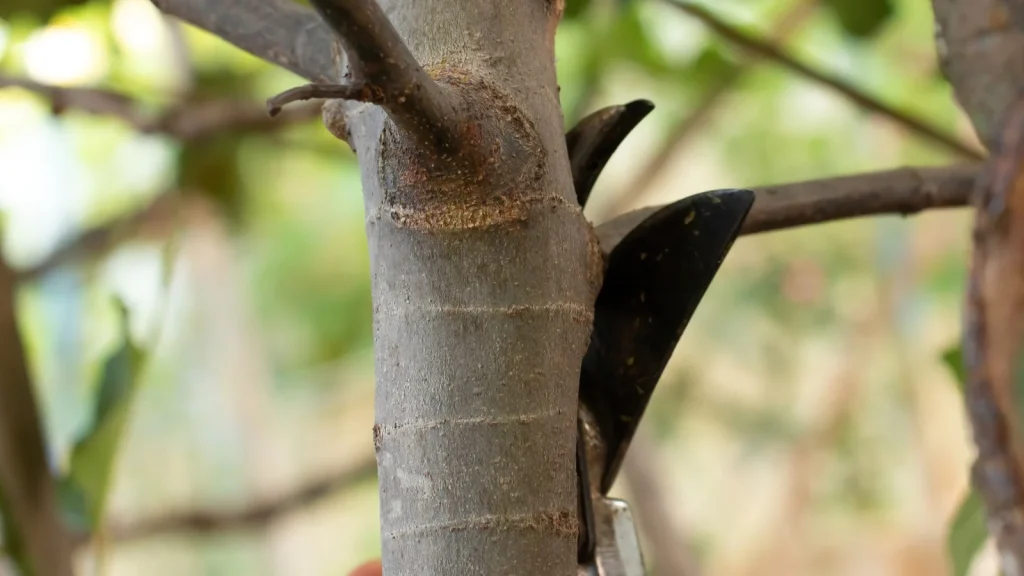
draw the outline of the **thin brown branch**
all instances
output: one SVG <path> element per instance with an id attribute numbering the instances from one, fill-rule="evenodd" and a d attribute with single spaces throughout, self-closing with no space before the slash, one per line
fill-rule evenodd
<path id="1" fill-rule="evenodd" d="M 1024 274 L 1021 265 L 1024 260 L 1024 100 L 1020 100 L 1010 111 L 993 158 L 979 182 L 974 233 L 974 251 L 968 287 L 963 346 L 964 362 L 968 375 L 965 395 L 977 450 L 977 458 L 972 468 L 972 481 L 984 499 L 989 519 L 988 525 L 996 540 L 1004 573 L 1015 576 L 1024 573 L 1024 472 L 1021 461 L 1022 448 L 1018 441 L 1022 432 L 1021 396 L 1024 392 L 1020 384 L 1024 342 Z"/>
<path id="2" fill-rule="evenodd" d="M 58 509 L 56 487 L 50 470 L 43 424 L 28 368 L 25 349 L 20 334 L 15 307 L 17 280 L 15 273 L 0 258 L 0 504 L 6 513 L 5 543 L 16 549 L 27 564 L 27 572 L 42 576 L 73 576 L 69 534 L 64 529 Z"/>
<path id="3" fill-rule="evenodd" d="M 762 58 L 753 57 L 725 72 L 689 113 L 671 128 L 665 142 L 637 173 L 633 179 L 620 189 L 613 201 L 593 217 L 597 220 L 623 213 L 629 206 L 643 203 L 643 199 L 650 193 L 653 184 L 665 171 L 671 161 L 707 123 L 723 101 L 725 96 L 735 89 L 746 75 L 763 62 Z M 819 0 L 800 0 L 796 5 L 780 17 L 773 27 L 769 37 L 772 42 L 781 43 L 794 33 L 817 9 Z"/>
<path id="4" fill-rule="evenodd" d="M 850 218 L 891 213 L 907 215 L 929 209 L 964 206 L 968 204 L 973 184 L 981 169 L 976 164 L 940 168 L 903 168 L 894 170 L 774 186 L 755 188 L 757 197 L 741 233 L 752 234 Z M 631 229 L 662 206 L 652 206 L 629 212 L 599 226 L 597 230 L 602 245 L 606 250 L 618 243 Z"/>
<path id="5" fill-rule="evenodd" d="M 428 150 L 444 152 L 474 152 L 463 145 L 458 115 L 448 97 L 419 64 L 375 0 L 311 0 L 315 9 L 334 32 L 348 59 L 348 83 L 333 87 L 337 98 L 380 104 L 399 128 Z M 311 93 L 331 94 L 329 85 L 311 85 L 303 88 Z M 272 100 L 287 101 L 279 96 Z M 297 93 L 289 91 L 294 99 Z"/>
<path id="6" fill-rule="evenodd" d="M 21 78 L 13 78 L 0 75 L 0 88 L 17 87 L 38 94 L 49 101 L 56 114 L 71 109 L 91 114 L 102 115 L 118 118 L 140 132 L 150 134 L 165 134 L 182 141 L 199 140 L 221 132 L 260 132 L 277 130 L 285 126 L 315 119 L 320 113 L 321 103 L 316 102 L 306 105 L 294 107 L 275 121 L 267 117 L 266 108 L 256 103 L 231 100 L 217 100 L 201 102 L 184 102 L 173 105 L 161 113 L 146 113 L 143 105 L 134 98 L 114 91 L 92 88 L 60 87 L 48 85 Z"/>
<path id="7" fill-rule="evenodd" d="M 358 83 L 354 84 L 309 84 L 289 89 L 267 100 L 267 108 L 269 116 L 274 117 L 278 116 L 284 106 L 290 103 L 304 100 L 319 99 L 341 99 L 354 100 L 362 102 L 379 103 L 383 96 L 366 83 Z"/>
<path id="8" fill-rule="evenodd" d="M 895 108 L 862 91 L 845 80 L 817 69 L 805 63 L 771 43 L 743 31 L 724 21 L 703 7 L 680 0 L 664 0 L 670 5 L 698 19 L 717 34 L 728 41 L 762 56 L 810 80 L 830 88 L 865 109 L 887 117 L 914 133 L 918 134 L 942 146 L 967 160 L 980 160 L 986 158 L 983 152 L 923 120 Z"/>
<path id="9" fill-rule="evenodd" d="M 335 60 L 331 49 L 334 39 L 331 31 L 311 9 L 291 0 L 151 0 L 159 10 L 207 31 L 257 57 L 278 65 L 314 82 L 327 82 L 339 79 L 342 66 Z"/>
<path id="10" fill-rule="evenodd" d="M 358 483 L 376 478 L 376 463 L 374 457 L 370 455 L 338 472 L 297 488 L 274 499 L 256 503 L 246 508 L 218 510 L 192 510 L 133 521 L 109 522 L 103 536 L 113 542 L 128 542 L 162 535 L 186 533 L 196 535 L 232 530 L 256 529 L 294 512 L 317 504 L 333 495 Z"/>

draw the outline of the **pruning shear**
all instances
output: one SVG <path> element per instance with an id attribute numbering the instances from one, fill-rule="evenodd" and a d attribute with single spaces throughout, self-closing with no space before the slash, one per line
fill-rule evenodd
<path id="1" fill-rule="evenodd" d="M 656 385 L 692 315 L 735 240 L 754 201 L 753 191 L 733 189 L 706 192 L 681 199 L 648 214 L 624 235 L 610 228 L 597 227 L 605 260 L 604 282 L 596 302 L 591 342 L 582 363 L 578 409 L 577 474 L 579 494 L 578 576 L 644 576 L 645 570 L 637 532 L 628 503 L 607 496 Z M 626 135 L 654 108 L 652 103 L 642 100 L 600 110 L 582 120 L 566 137 L 578 201 L 583 207 L 602 168 Z"/>

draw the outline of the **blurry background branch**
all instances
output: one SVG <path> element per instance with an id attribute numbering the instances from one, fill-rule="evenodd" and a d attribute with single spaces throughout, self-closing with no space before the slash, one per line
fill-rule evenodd
<path id="1" fill-rule="evenodd" d="M 735 89 L 746 76 L 763 61 L 754 52 L 753 57 L 737 66 L 729 69 L 706 91 L 701 99 L 688 114 L 676 122 L 668 131 L 668 135 L 657 151 L 644 161 L 644 165 L 629 182 L 619 188 L 614 200 L 601 207 L 600 213 L 593 217 L 598 221 L 623 213 L 630 205 L 642 205 L 654 182 L 689 141 L 690 137 L 700 132 L 725 100 L 726 96 Z M 773 27 L 770 38 L 774 42 L 782 43 L 798 30 L 815 12 L 818 7 L 818 0 L 801 0 L 780 17 Z"/>
<path id="2" fill-rule="evenodd" d="M 42 261 L 18 273 L 19 282 L 33 281 L 62 266 L 85 260 L 91 261 L 102 257 L 124 242 L 136 239 L 141 235 L 162 238 L 169 236 L 176 224 L 176 217 L 182 206 L 184 191 L 173 190 L 159 194 L 151 201 L 140 208 L 97 226 L 85 230 L 49 255 Z"/>
<path id="3" fill-rule="evenodd" d="M 87 113 L 115 117 L 125 122 L 141 133 L 150 134 L 164 134 L 184 142 L 205 138 L 218 133 L 237 131 L 256 132 L 279 130 L 284 127 L 319 117 L 322 101 L 315 101 L 290 107 L 276 118 L 269 118 L 264 103 L 221 100 L 173 103 L 161 113 L 148 113 L 144 105 L 131 97 L 117 92 L 102 89 L 52 86 L 27 79 L 0 76 L 0 88 L 17 87 L 33 92 L 49 100 L 56 115 L 70 109 Z"/>
<path id="4" fill-rule="evenodd" d="M 313 506 L 321 501 L 362 482 L 375 479 L 377 470 L 375 460 L 371 454 L 365 458 L 353 461 L 341 471 L 310 482 L 278 497 L 236 509 L 198 509 L 130 521 L 111 520 L 107 524 L 103 537 L 112 541 L 125 542 L 178 533 L 197 535 L 215 532 L 235 530 L 258 529 L 300 509 Z"/>
<path id="5" fill-rule="evenodd" d="M 706 25 L 715 33 L 728 41 L 763 57 L 809 80 L 830 88 L 867 110 L 886 116 L 907 129 L 944 147 L 965 159 L 978 161 L 986 156 L 984 152 L 950 134 L 906 112 L 893 108 L 846 81 L 803 62 L 774 44 L 742 30 L 724 21 L 702 6 L 680 0 L 664 0 L 670 5 L 696 18 Z"/>

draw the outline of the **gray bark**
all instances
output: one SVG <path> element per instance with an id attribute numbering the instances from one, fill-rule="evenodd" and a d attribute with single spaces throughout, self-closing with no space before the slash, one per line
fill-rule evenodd
<path id="1" fill-rule="evenodd" d="M 580 363 L 588 342 L 601 262 L 598 244 L 575 201 L 563 132 L 554 63 L 554 34 L 563 3 L 545 0 L 391 0 L 379 3 L 413 55 L 440 87 L 460 119 L 461 152 L 469 142 L 472 161 L 459 161 L 425 149 L 403 120 L 397 127 L 382 107 L 353 103 L 325 106 L 325 123 L 353 146 L 361 163 L 372 276 L 377 388 L 374 439 L 378 457 L 384 571 L 389 575 L 574 575 L 576 545 L 575 422 Z M 153 0 L 161 9 L 216 33 L 240 47 L 316 81 L 338 79 L 322 31 L 305 13 L 276 1 Z"/>
<path id="2" fill-rule="evenodd" d="M 937 50 L 942 70 L 950 82 L 957 98 L 970 118 L 982 141 L 992 150 L 1000 133 L 1000 125 L 1011 107 L 1024 91 L 1024 0 L 931 0 L 935 14 Z"/>
<path id="3" fill-rule="evenodd" d="M 490 163 L 481 174 L 449 174 L 421 165 L 378 108 L 356 107 L 347 122 L 361 164 L 372 270 L 377 380 L 375 443 L 378 451 L 384 571 L 390 575 L 574 575 L 577 527 L 574 464 L 576 403 L 580 364 L 588 342 L 599 260 L 597 249 L 575 200 L 564 141 L 553 58 L 553 34 L 558 15 L 542 0 L 514 2 L 420 0 L 381 3 L 416 58 L 435 76 L 463 114 L 479 122 Z"/>
<path id="4" fill-rule="evenodd" d="M 979 135 L 992 153 L 974 189 L 975 216 L 972 257 L 964 314 L 963 361 L 966 372 L 965 399 L 978 454 L 971 468 L 971 481 L 984 500 L 990 534 L 994 535 L 1003 573 L 1010 576 L 1024 575 L 1024 451 L 1020 442 L 1022 422 L 1019 376 L 1021 353 L 1024 348 L 1024 276 L 1020 273 L 1024 256 L 1024 38 L 1024 0 L 933 0 L 938 52 L 942 68 Z"/>

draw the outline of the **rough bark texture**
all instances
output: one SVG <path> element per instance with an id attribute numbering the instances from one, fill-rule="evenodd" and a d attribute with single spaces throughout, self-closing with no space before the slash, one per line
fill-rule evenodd
<path id="1" fill-rule="evenodd" d="M 361 165 L 372 271 L 377 379 L 375 442 L 378 454 L 384 571 L 389 575 L 574 575 L 576 536 L 575 423 L 580 361 L 588 343 L 595 291 L 596 247 L 574 198 L 563 134 L 553 55 L 553 32 L 559 16 L 554 6 L 539 0 L 510 2 L 438 0 L 381 2 L 411 51 L 448 94 L 489 160 L 471 170 L 454 170 L 456 163 L 423 155 L 398 133 L 378 107 L 352 106 L 347 123 Z"/>
<path id="2" fill-rule="evenodd" d="M 1024 260 L 1024 104 L 1023 100 L 1007 119 L 1004 134 L 994 149 L 994 159 L 979 188 L 972 268 L 965 316 L 964 357 L 969 376 L 965 392 L 978 452 L 972 471 L 972 481 L 984 498 L 991 532 L 995 537 L 1004 574 L 1014 576 L 1024 575 L 1024 470 L 1020 440 L 1022 429 L 1020 405 L 1022 353 L 1024 349 L 1024 277 L 1021 264 Z"/>
<path id="3" fill-rule="evenodd" d="M 932 0 L 936 22 L 937 51 L 943 71 L 952 85 L 957 98 L 969 116 L 981 140 L 991 149 L 1002 133 L 999 126 L 1024 89 L 1024 0 Z"/>
<path id="4" fill-rule="evenodd" d="M 1024 452 L 1020 441 L 1022 430 L 1022 361 L 1024 350 L 1024 180 L 1024 0 L 932 0 L 936 18 L 937 45 L 942 68 L 979 135 L 993 153 L 977 189 L 973 260 L 967 293 L 964 336 L 964 362 L 968 372 L 966 398 L 978 454 L 972 469 L 972 482 L 985 501 L 989 527 L 1000 554 L 1002 572 L 1008 576 L 1024 575 Z"/>

